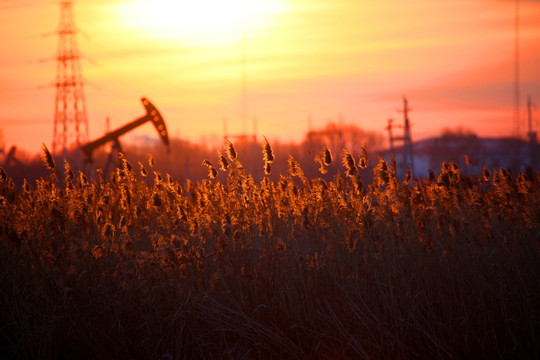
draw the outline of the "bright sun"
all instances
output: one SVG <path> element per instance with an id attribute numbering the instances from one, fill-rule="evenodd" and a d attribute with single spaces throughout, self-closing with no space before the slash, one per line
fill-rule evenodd
<path id="1" fill-rule="evenodd" d="M 191 45 L 200 46 L 218 45 L 234 41 L 241 37 L 243 32 L 252 32 L 271 27 L 274 23 L 274 16 L 287 10 L 287 0 L 137 0 L 133 0 L 117 6 L 118 13 L 124 26 L 137 29 L 143 30 L 148 37 L 157 38 L 178 38 Z"/>

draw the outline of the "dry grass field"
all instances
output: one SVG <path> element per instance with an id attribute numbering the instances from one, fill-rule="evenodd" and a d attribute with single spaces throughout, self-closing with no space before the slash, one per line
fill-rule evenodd
<path id="1" fill-rule="evenodd" d="M 56 164 L 45 148 L 43 158 L 51 174 L 17 190 L 7 173 L 0 171 L 0 358 L 63 359 L 423 359 L 455 359 L 540 358 L 540 174 L 531 170 L 515 175 L 503 169 L 485 169 L 479 177 L 464 177 L 456 165 L 444 162 L 439 173 L 423 180 L 396 176 L 396 165 L 379 158 L 373 170 L 373 182 L 364 184 L 359 175 L 367 171 L 368 157 L 356 158 L 347 152 L 333 156 L 324 148 L 316 158 L 323 174 L 328 166 L 342 169 L 331 181 L 306 178 L 297 161 L 289 157 L 289 172 L 275 181 L 266 176 L 260 182 L 245 172 L 232 144 L 227 143 L 218 163 L 202 162 L 209 169 L 209 180 L 182 183 L 153 170 L 152 164 L 131 164 L 127 161 L 108 177 L 98 171 L 94 179 L 73 172 L 68 164 Z M 269 175 L 274 157 L 270 144 L 263 144 L 261 167 Z"/>

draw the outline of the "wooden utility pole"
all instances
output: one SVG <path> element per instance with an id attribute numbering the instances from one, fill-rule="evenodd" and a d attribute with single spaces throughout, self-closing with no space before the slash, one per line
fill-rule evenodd
<path id="1" fill-rule="evenodd" d="M 530 165 L 532 168 L 536 168 L 538 164 L 538 154 L 537 133 L 533 129 L 532 113 L 533 103 L 529 94 L 527 101 L 528 128 L 528 132 L 530 151 Z"/>

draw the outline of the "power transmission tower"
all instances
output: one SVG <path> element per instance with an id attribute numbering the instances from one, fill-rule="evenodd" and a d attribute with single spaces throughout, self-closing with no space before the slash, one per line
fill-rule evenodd
<path id="1" fill-rule="evenodd" d="M 65 157 L 68 147 L 76 143 L 77 147 L 88 140 L 88 125 L 85 101 L 83 90 L 83 80 L 81 71 L 80 58 L 76 37 L 77 31 L 73 15 L 73 1 L 60 1 L 60 23 L 57 31 L 59 38 L 56 60 L 57 64 L 56 89 L 54 123 L 54 127 L 52 149 L 53 155 L 58 151 L 62 151 Z"/>
<path id="2" fill-rule="evenodd" d="M 410 122 L 408 116 L 408 112 L 411 110 L 408 106 L 408 102 L 406 98 L 403 99 L 404 104 L 403 106 L 403 110 L 398 110 L 398 112 L 402 112 L 404 116 L 404 126 L 403 124 L 404 133 L 403 137 L 392 137 L 392 121 L 389 121 L 386 129 L 389 131 L 390 141 L 391 147 L 393 152 L 393 140 L 403 140 L 403 160 L 402 164 L 404 173 L 407 169 L 407 166 L 410 165 L 412 175 L 414 176 L 415 173 L 414 168 L 414 161 L 412 139 L 411 140 Z"/>

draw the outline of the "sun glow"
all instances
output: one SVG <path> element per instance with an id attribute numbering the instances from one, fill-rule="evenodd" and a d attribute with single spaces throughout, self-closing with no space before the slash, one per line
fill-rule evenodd
<path id="1" fill-rule="evenodd" d="M 147 0 L 134 0 L 117 6 L 117 11 L 123 26 L 144 31 L 147 37 L 163 39 L 178 39 L 190 45 L 199 46 L 217 45 L 237 40 L 242 37 L 242 32 L 252 33 L 272 27 L 275 23 L 275 16 L 288 10 L 286 0 Z"/>

